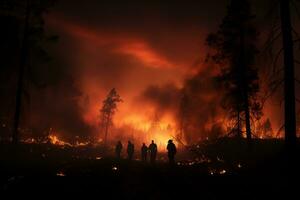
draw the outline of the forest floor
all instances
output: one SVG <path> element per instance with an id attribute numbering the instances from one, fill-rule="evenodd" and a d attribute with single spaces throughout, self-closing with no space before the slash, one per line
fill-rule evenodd
<path id="1" fill-rule="evenodd" d="M 255 140 L 250 149 L 245 141 L 230 139 L 223 139 L 215 141 L 208 141 L 178 152 L 176 166 L 169 166 L 165 153 L 159 154 L 156 164 L 144 163 L 139 160 L 137 155 L 136 160 L 130 161 L 125 159 L 117 160 L 110 156 L 104 156 L 103 149 L 99 149 L 83 147 L 79 148 L 61 147 L 50 145 L 23 144 L 16 147 L 5 143 L 0 146 L 1 171 L 0 188 L 0 196 L 11 196 L 19 195 L 38 198 L 42 197 L 55 198 L 61 195 L 69 197 L 77 197 L 107 199 L 169 199 L 176 198 L 188 199 L 192 198 L 203 199 L 300 199 L 299 186 L 299 157 L 286 158 L 283 148 L 283 141 L 277 140 Z"/>

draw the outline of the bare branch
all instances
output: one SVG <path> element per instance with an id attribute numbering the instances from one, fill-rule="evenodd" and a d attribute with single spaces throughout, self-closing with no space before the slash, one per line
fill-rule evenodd
<path id="1" fill-rule="evenodd" d="M 269 9 L 267 12 L 266 16 L 265 16 L 267 20 L 272 19 L 271 24 L 270 31 L 269 31 L 266 43 L 264 45 L 262 52 L 266 52 L 271 50 L 272 45 L 281 34 L 281 26 L 279 24 L 279 20 L 280 18 L 278 13 L 276 10 L 277 7 L 278 9 L 278 5 L 279 1 L 275 1 L 277 2 L 272 2 L 269 6 L 268 5 Z M 279 33 L 276 32 L 280 31 Z"/>
<path id="2" fill-rule="evenodd" d="M 300 38 L 300 36 L 296 30 L 292 27 L 292 30 L 297 39 L 295 40 L 299 40 Z"/>
<path id="3" fill-rule="evenodd" d="M 285 125 L 284 123 L 279 129 L 276 134 L 277 139 L 284 128 L 285 126 Z"/>
<path id="4" fill-rule="evenodd" d="M 275 75 L 285 70 L 283 69 L 285 68 L 281 68 L 279 69 L 276 71 L 275 71 L 273 75 L 275 74 Z"/>
<path id="5" fill-rule="evenodd" d="M 262 102 L 262 106 L 264 106 L 265 102 L 273 95 L 282 84 L 283 82 L 283 80 L 281 80 L 276 83 L 275 84 L 273 88 L 271 85 L 271 90 L 269 94 L 265 94 L 267 95 L 264 97 L 263 96 Z"/>
<path id="6" fill-rule="evenodd" d="M 278 53 L 277 53 L 273 63 L 272 66 L 274 67 L 272 67 L 274 74 L 276 70 L 276 66 L 281 54 L 282 54 L 284 49 L 282 48 L 281 48 Z"/>
<path id="7" fill-rule="evenodd" d="M 188 147 L 179 137 L 171 135 L 172 138 L 179 143 L 184 147 L 187 149 L 188 149 Z"/>
<path id="8" fill-rule="evenodd" d="M 266 42 L 266 47 L 265 45 L 264 50 L 266 50 L 272 47 L 273 43 L 281 36 L 281 31 L 280 33 L 273 37 L 269 37 L 271 38 L 267 40 L 269 41 Z"/>

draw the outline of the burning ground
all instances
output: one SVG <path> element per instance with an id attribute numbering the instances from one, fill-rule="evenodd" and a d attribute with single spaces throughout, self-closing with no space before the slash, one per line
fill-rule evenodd
<path id="1" fill-rule="evenodd" d="M 171 167 L 166 162 L 166 153 L 159 153 L 156 165 L 139 161 L 139 153 L 135 153 L 135 159 L 130 162 L 125 159 L 117 160 L 106 156 L 102 146 L 72 146 L 60 143 L 39 145 L 35 144 L 22 144 L 18 146 L 19 151 L 16 152 L 13 146 L 3 144 L 0 148 L 1 169 L 0 190 L 2 195 L 16 195 L 29 196 L 33 195 L 30 191 L 34 190 L 35 195 L 44 195 L 56 197 L 63 194 L 71 197 L 81 195 L 94 197 L 97 190 L 99 197 L 105 196 L 113 199 L 126 198 L 140 198 L 141 194 L 146 199 L 168 199 L 173 197 L 192 198 L 199 196 L 204 199 L 216 198 L 247 199 L 262 199 L 286 195 L 289 187 L 289 182 L 285 176 L 290 171 L 285 169 L 286 164 L 279 154 L 282 149 L 283 141 L 273 140 L 265 141 L 253 140 L 256 151 L 249 154 L 245 141 L 236 141 L 230 139 L 220 140 L 216 143 L 203 143 L 193 147 L 190 152 L 180 152 L 176 157 L 177 161 L 176 166 Z M 299 176 L 299 172 L 289 177 L 296 181 Z M 52 142 L 58 142 L 56 138 L 52 138 Z M 297 169 L 300 165 L 295 165 L 293 169 Z M 248 188 L 253 188 L 250 193 Z M 233 192 L 232 188 L 238 191 Z"/>

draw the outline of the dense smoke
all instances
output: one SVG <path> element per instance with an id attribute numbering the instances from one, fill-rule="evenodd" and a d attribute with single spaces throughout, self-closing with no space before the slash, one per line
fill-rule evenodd
<path id="1" fill-rule="evenodd" d="M 155 111 L 158 115 L 162 115 L 167 112 L 175 112 L 178 107 L 180 99 L 180 89 L 173 84 L 169 83 L 168 84 L 160 86 L 154 85 L 152 85 L 148 87 L 142 92 L 141 96 L 137 99 L 137 103 L 141 102 L 146 104 L 149 103 L 154 105 L 155 107 Z"/>
<path id="2" fill-rule="evenodd" d="M 221 108 L 220 101 L 221 93 L 216 93 L 217 85 L 216 87 L 215 72 L 210 68 L 206 68 L 206 69 L 188 78 L 184 82 L 183 87 L 179 88 L 172 84 L 168 84 L 160 87 L 158 86 L 151 86 L 145 89 L 141 96 L 142 102 L 149 102 L 155 105 L 156 109 L 156 112 L 162 115 L 167 112 L 175 116 L 176 120 L 176 127 L 178 130 L 182 128 L 184 133 L 184 139 L 186 142 L 190 142 L 202 139 L 208 137 L 215 137 L 221 133 L 220 129 L 224 132 L 221 125 L 224 121 L 223 111 Z M 185 105 L 181 105 L 184 96 L 186 99 Z M 183 127 L 180 125 L 183 120 L 185 121 Z M 180 110 L 184 108 L 184 111 Z"/>

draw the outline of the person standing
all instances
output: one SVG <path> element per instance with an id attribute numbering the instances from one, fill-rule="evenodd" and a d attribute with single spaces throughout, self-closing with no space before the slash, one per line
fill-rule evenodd
<path id="1" fill-rule="evenodd" d="M 116 146 L 115 149 L 115 151 L 117 159 L 120 159 L 121 158 L 121 154 L 123 146 L 121 142 L 122 141 L 119 141 Z"/>
<path id="2" fill-rule="evenodd" d="M 156 159 L 157 151 L 157 146 L 154 142 L 154 141 L 153 139 L 149 147 L 150 155 L 150 161 L 151 163 L 155 163 Z"/>
<path id="3" fill-rule="evenodd" d="M 144 142 L 141 148 L 141 158 L 143 162 L 146 162 L 147 160 L 147 156 L 148 148 L 145 144 Z"/>
<path id="4" fill-rule="evenodd" d="M 175 156 L 177 152 L 177 150 L 175 145 L 172 140 L 169 140 L 168 143 L 167 147 L 169 162 L 171 165 L 175 164 Z"/>
<path id="5" fill-rule="evenodd" d="M 133 144 L 129 141 L 128 140 L 127 152 L 128 156 L 128 160 L 130 160 L 131 161 L 133 157 L 134 151 L 134 144 Z"/>

